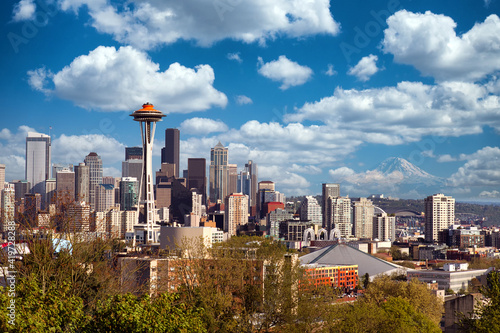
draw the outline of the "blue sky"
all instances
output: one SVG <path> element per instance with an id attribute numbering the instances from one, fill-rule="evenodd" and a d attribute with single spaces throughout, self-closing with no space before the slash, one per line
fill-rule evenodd
<path id="1" fill-rule="evenodd" d="M 159 151 L 164 142 L 164 129 L 177 126 L 181 131 L 181 168 L 186 166 L 188 157 L 209 157 L 210 150 L 219 140 L 229 148 L 229 160 L 241 169 L 249 158 L 259 164 L 259 179 L 275 181 L 278 189 L 288 195 L 319 194 L 323 182 L 342 182 L 342 195 L 363 196 L 373 193 L 418 198 L 433 194 L 421 189 L 409 191 L 398 186 L 397 177 L 372 171 L 387 157 L 403 157 L 431 174 L 443 178 L 445 182 L 440 191 L 464 200 L 494 200 L 500 198 L 500 79 L 500 4 L 499 0 L 433 1 L 267 1 L 250 0 L 178 1 L 149 0 L 124 2 L 103 0 L 23 0 L 1 2 L 1 68 L 0 97 L 3 109 L 0 125 L 0 163 L 6 164 L 6 180 L 24 179 L 25 135 L 30 130 L 52 135 L 53 142 L 53 162 L 77 164 L 92 150 L 102 156 L 106 175 L 119 176 L 125 146 L 140 145 L 139 126 L 128 115 L 148 101 L 168 115 L 157 127 L 154 168 L 159 169 Z"/>

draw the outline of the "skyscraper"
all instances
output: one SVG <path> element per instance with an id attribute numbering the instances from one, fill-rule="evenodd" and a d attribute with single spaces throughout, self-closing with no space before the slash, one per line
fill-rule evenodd
<path id="1" fill-rule="evenodd" d="M 311 196 L 306 196 L 304 201 L 301 203 L 300 212 L 300 216 L 301 220 L 305 221 L 306 220 L 316 224 L 320 224 L 322 223 L 321 218 L 321 206 L 320 206 L 315 198 Z"/>
<path id="2" fill-rule="evenodd" d="M 142 160 L 143 158 L 143 151 L 142 147 L 126 147 L 125 150 L 125 161 L 129 160 L 138 159 Z"/>
<path id="3" fill-rule="evenodd" d="M 102 212 L 107 211 L 115 205 L 115 193 L 113 184 L 98 184 L 95 188 L 95 211 Z"/>
<path id="4" fill-rule="evenodd" d="M 224 231 L 228 233 L 231 237 L 232 236 L 236 235 L 241 225 L 244 225 L 248 223 L 248 197 L 240 193 L 233 193 L 235 194 L 228 195 L 225 199 L 225 210 Z"/>
<path id="5" fill-rule="evenodd" d="M 254 161 L 250 160 L 245 164 L 245 168 L 238 174 L 238 181 L 237 192 L 245 194 L 249 197 L 249 209 L 257 205 L 258 197 L 258 183 L 257 164 L 252 162 Z"/>
<path id="6" fill-rule="evenodd" d="M 373 218 L 373 238 L 376 238 L 382 241 L 390 240 L 393 241 L 395 240 L 395 216 L 389 216 L 384 212 L 381 213 L 377 213 Z"/>
<path id="7" fill-rule="evenodd" d="M 438 241 L 438 232 L 447 229 L 454 224 L 455 214 L 455 199 L 450 196 L 446 196 L 443 194 L 435 194 L 424 199 L 425 211 L 425 216 L 424 220 L 425 226 L 425 238 L 426 242 Z"/>
<path id="8" fill-rule="evenodd" d="M 175 177 L 179 179 L 179 170 L 180 164 L 179 166 L 180 156 L 180 131 L 175 128 L 169 128 L 165 130 L 165 146 L 161 152 L 161 162 L 166 163 L 175 164 Z"/>
<path id="9" fill-rule="evenodd" d="M 64 169 L 57 172 L 56 175 L 56 188 L 58 204 L 69 203 L 75 200 L 75 173 L 68 169 Z"/>
<path id="10" fill-rule="evenodd" d="M 102 183 L 103 172 L 102 161 L 96 152 L 91 152 L 85 157 L 84 162 L 89 168 L 89 196 L 90 206 L 91 210 L 95 210 L 95 188 L 97 185 Z"/>
<path id="11" fill-rule="evenodd" d="M 333 198 L 341 196 L 340 195 L 340 184 L 324 183 L 322 185 L 322 224 L 323 228 L 327 228 L 327 203 L 328 197 L 333 197 Z"/>
<path id="12" fill-rule="evenodd" d="M 74 166 L 75 178 L 75 201 L 82 201 L 88 203 L 90 202 L 89 199 L 90 172 L 90 168 L 84 163 L 80 163 Z"/>
<path id="13" fill-rule="evenodd" d="M 353 201 L 353 216 L 354 232 L 354 236 L 358 238 L 373 238 L 373 227 L 374 207 L 372 201 L 365 198 L 361 198 L 357 201 Z"/>
<path id="14" fill-rule="evenodd" d="M 210 176 L 210 202 L 215 203 L 220 199 L 223 203 L 225 198 L 228 194 L 228 149 L 226 148 L 219 142 L 215 147 L 211 149 Z"/>
<path id="15" fill-rule="evenodd" d="M 237 182 L 238 178 L 237 169 L 237 164 L 228 164 L 228 194 L 237 193 Z"/>
<path id="16" fill-rule="evenodd" d="M 188 158 L 188 169 L 187 188 L 189 189 L 196 188 L 202 196 L 202 204 L 206 206 L 206 191 L 207 187 L 206 168 L 206 158 Z"/>
<path id="17" fill-rule="evenodd" d="M 55 204 L 57 195 L 56 190 L 57 183 L 55 178 L 52 178 L 45 180 L 45 186 L 44 184 L 45 192 L 44 191 L 45 195 L 44 194 L 45 199 L 42 204 L 44 205 L 44 209 L 48 209 L 51 204 Z M 29 187 L 29 181 L 27 184 L 28 184 Z"/>
<path id="18" fill-rule="evenodd" d="M 51 178 L 51 140 L 50 136 L 44 134 L 29 132 L 26 138 L 26 150 L 25 177 L 31 185 L 31 189 L 32 193 L 39 193 L 45 196 L 44 181 L 47 179 Z"/>
<path id="19" fill-rule="evenodd" d="M 125 211 L 129 210 L 136 209 L 138 202 L 138 195 L 139 187 L 138 180 L 133 177 L 122 177 L 120 183 L 120 202 L 121 210 Z"/>
<path id="20" fill-rule="evenodd" d="M 328 233 L 335 228 L 339 229 L 341 237 L 348 237 L 352 235 L 352 211 L 351 202 L 350 198 L 346 197 L 335 197 L 329 196 L 327 202 L 327 228 Z"/>
<path id="21" fill-rule="evenodd" d="M 15 194 L 15 202 L 20 202 L 21 199 L 24 198 L 25 194 L 31 192 L 31 185 L 28 181 L 24 180 L 15 180 L 10 183 L 14 184 Z"/>
<path id="22" fill-rule="evenodd" d="M 4 164 L 0 164 L 0 190 L 3 189 L 4 184 L 5 180 L 5 166 Z"/>

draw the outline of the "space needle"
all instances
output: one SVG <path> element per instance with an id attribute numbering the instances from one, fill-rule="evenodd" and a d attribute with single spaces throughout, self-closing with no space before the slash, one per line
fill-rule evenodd
<path id="1" fill-rule="evenodd" d="M 161 121 L 165 116 L 160 110 L 155 110 L 153 105 L 149 103 L 144 103 L 142 109 L 134 111 L 130 116 L 134 117 L 134 121 L 140 122 L 141 132 L 143 147 L 143 163 L 142 178 L 140 182 L 141 186 L 139 192 L 139 198 L 141 198 L 141 191 L 145 192 L 145 200 L 141 200 L 138 208 L 139 212 L 143 206 L 143 214 L 138 214 L 138 221 L 134 229 L 145 231 L 143 240 L 145 244 L 157 242 L 157 230 L 155 218 L 155 207 L 153 183 L 152 168 L 152 159 L 154 135 L 156 126 L 156 122 Z M 136 236 L 134 232 L 133 241 L 135 245 Z"/>

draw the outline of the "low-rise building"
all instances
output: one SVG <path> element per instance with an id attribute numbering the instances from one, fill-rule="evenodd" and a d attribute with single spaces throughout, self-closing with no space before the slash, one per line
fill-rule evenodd
<path id="1" fill-rule="evenodd" d="M 322 286 L 330 286 L 340 288 L 354 289 L 358 283 L 358 265 L 331 265 L 319 264 L 306 264 L 301 266 L 305 269 L 305 274 L 307 281 L 307 287 L 311 286 L 315 287 Z"/>
<path id="2" fill-rule="evenodd" d="M 183 242 L 195 240 L 201 238 L 206 246 L 210 248 L 214 242 L 215 243 L 224 241 L 224 232 L 217 228 L 211 227 L 176 227 L 162 226 L 160 229 L 160 249 L 175 249 L 182 246 Z"/>
<path id="3" fill-rule="evenodd" d="M 408 280 L 415 278 L 422 282 L 428 283 L 437 282 L 439 289 L 446 290 L 450 289 L 457 293 L 460 289 L 467 290 L 470 282 L 473 278 L 477 278 L 487 273 L 487 269 L 470 270 L 448 271 L 442 269 L 440 270 L 414 270 L 406 272 Z"/>

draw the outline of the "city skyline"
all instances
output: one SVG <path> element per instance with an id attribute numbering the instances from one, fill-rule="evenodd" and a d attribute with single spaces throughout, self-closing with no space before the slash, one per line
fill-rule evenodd
<path id="1" fill-rule="evenodd" d="M 276 189 L 288 195 L 321 194 L 321 183 L 341 183 L 342 195 L 361 196 L 378 193 L 400 197 L 422 198 L 440 191 L 459 200 L 497 201 L 500 196 L 500 151 L 499 147 L 500 109 L 498 72 L 500 68 L 500 25 L 498 1 L 452 2 L 373 1 L 368 8 L 355 1 L 318 1 L 294 6 L 282 0 L 275 4 L 284 14 L 269 11 L 266 4 L 239 2 L 223 7 L 201 2 L 197 13 L 183 6 L 172 8 L 169 2 L 129 2 L 126 8 L 107 2 L 65 1 L 46 6 L 44 1 L 2 2 L 2 20 L 7 39 L 3 39 L 2 69 L 6 79 L 2 84 L 4 112 L 0 129 L 0 164 L 6 164 L 6 181 L 24 178 L 25 142 L 28 131 L 51 135 L 52 163 L 79 164 L 90 151 L 102 156 L 104 175 L 120 177 L 124 148 L 141 145 L 137 130 L 127 115 L 147 100 L 168 114 L 158 131 L 153 160 L 153 171 L 160 170 L 162 132 L 169 127 L 180 129 L 180 171 L 187 168 L 187 158 L 204 158 L 209 161 L 210 149 L 220 141 L 228 149 L 229 163 L 238 165 L 239 172 L 250 159 L 259 166 L 259 179 L 275 181 Z M 383 172 L 376 168 L 390 157 L 400 157 L 441 180 L 437 187 L 404 184 L 399 171 Z M 157 18 L 153 13 L 166 13 L 170 11 L 175 15 L 193 18 L 192 23 Z M 116 26 L 110 26 L 102 19 L 107 11 L 114 14 Z M 247 13 L 252 13 L 252 20 L 245 20 Z"/>

